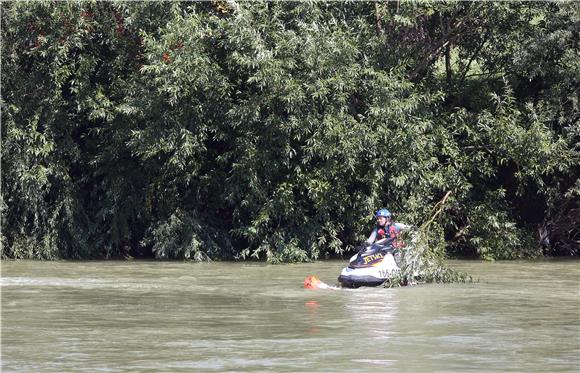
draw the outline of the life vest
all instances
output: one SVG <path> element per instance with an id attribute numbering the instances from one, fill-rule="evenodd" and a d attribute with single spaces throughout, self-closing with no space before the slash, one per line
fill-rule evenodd
<path id="1" fill-rule="evenodd" d="M 376 240 L 380 240 L 388 237 L 391 238 L 396 238 L 398 235 L 398 231 L 395 225 L 393 224 L 388 224 L 390 225 L 386 225 L 383 227 L 377 225 L 376 230 L 377 228 L 377 235 Z"/>

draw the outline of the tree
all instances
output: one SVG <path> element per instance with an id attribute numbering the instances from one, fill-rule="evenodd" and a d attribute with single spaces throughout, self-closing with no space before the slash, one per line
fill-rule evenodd
<path id="1" fill-rule="evenodd" d="M 371 225 L 372 211 L 386 204 L 403 220 L 419 225 L 427 220 L 437 242 L 429 243 L 438 254 L 474 255 L 488 259 L 526 257 L 542 254 L 534 232 L 539 224 L 557 238 L 574 217 L 578 196 L 578 106 L 577 102 L 578 50 L 578 6 L 574 3 L 449 3 L 223 2 L 66 3 L 46 2 L 2 2 L 2 187 L 2 256 L 17 258 L 99 258 L 141 256 L 203 260 L 209 258 L 259 258 L 274 262 L 308 260 L 346 253 L 362 238 Z M 571 254 L 575 227 L 569 237 L 553 240 L 546 253 Z M 432 210 L 446 196 L 445 209 L 431 222 Z"/>

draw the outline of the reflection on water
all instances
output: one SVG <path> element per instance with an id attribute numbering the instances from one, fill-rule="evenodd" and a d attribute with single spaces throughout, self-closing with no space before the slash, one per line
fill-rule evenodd
<path id="1" fill-rule="evenodd" d="M 434 285 L 394 289 L 371 288 L 331 290 L 306 290 L 301 287 L 304 277 L 314 273 L 327 283 L 333 283 L 344 263 L 335 261 L 310 264 L 277 266 L 231 263 L 113 262 L 2 262 L 2 372 L 125 371 L 270 371 L 432 372 L 498 371 L 577 372 L 580 366 L 580 272 L 579 261 L 555 261 L 494 263 L 452 262 L 453 266 L 479 277 L 481 281 L 475 284 Z"/>

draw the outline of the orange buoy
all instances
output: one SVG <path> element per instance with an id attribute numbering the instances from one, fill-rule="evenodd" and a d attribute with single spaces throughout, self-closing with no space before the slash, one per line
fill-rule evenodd
<path id="1" fill-rule="evenodd" d="M 309 289 L 318 289 L 321 282 L 316 276 L 312 275 L 307 277 L 306 277 L 304 281 L 304 288 Z"/>
<path id="2" fill-rule="evenodd" d="M 322 281 L 317 277 L 313 275 L 309 275 L 311 276 L 306 277 L 304 281 L 304 288 L 309 289 L 336 289 L 336 287 L 331 286 L 327 284 Z"/>

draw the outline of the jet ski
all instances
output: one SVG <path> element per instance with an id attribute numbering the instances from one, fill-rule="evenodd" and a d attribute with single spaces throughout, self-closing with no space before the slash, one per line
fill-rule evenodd
<path id="1" fill-rule="evenodd" d="M 392 242 L 382 245 L 376 244 L 362 248 L 359 252 L 350 258 L 349 265 L 342 270 L 338 280 L 343 287 L 356 288 L 363 286 L 378 286 L 396 275 L 400 270 L 395 259 L 397 249 L 393 247 Z"/>

